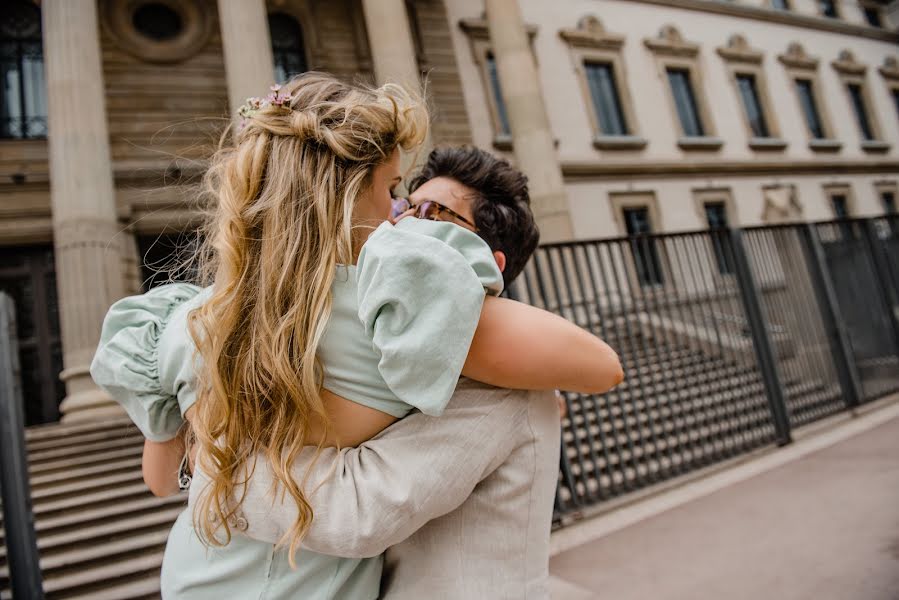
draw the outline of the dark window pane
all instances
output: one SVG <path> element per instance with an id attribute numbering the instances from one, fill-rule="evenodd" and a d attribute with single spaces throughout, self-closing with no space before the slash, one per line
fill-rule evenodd
<path id="1" fill-rule="evenodd" d="M 629 133 L 622 109 L 612 64 L 592 63 L 586 63 L 585 68 L 587 80 L 595 112 L 600 125 L 601 132 L 605 135 L 625 135 Z"/>
<path id="2" fill-rule="evenodd" d="M 141 260 L 142 287 L 145 291 L 164 284 L 175 281 L 196 281 L 197 277 L 196 264 L 191 262 L 191 258 L 195 257 L 198 240 L 196 234 L 186 232 L 179 234 L 163 234 L 138 237 L 138 244 Z"/>
<path id="3" fill-rule="evenodd" d="M 881 199 L 885 215 L 886 214 L 895 214 L 897 211 L 895 197 L 895 193 L 886 191 L 881 193 Z"/>
<path id="4" fill-rule="evenodd" d="M 899 116 L 899 88 L 895 88 L 891 90 L 891 93 L 897 113 L 897 116 Z"/>
<path id="5" fill-rule="evenodd" d="M 733 261 L 729 246 L 726 239 L 728 225 L 725 202 L 707 202 L 704 206 L 712 244 L 716 259 L 717 266 L 721 274 L 730 274 L 734 272 Z"/>
<path id="6" fill-rule="evenodd" d="M 648 286 L 661 285 L 664 281 L 661 270 L 661 262 L 659 258 L 656 240 L 648 235 L 652 233 L 652 227 L 647 208 L 627 208 L 623 210 L 623 214 L 628 235 L 632 238 L 630 242 L 636 268 L 638 280 L 642 286 Z"/>
<path id="7" fill-rule="evenodd" d="M 41 22 L 40 11 L 34 3 L 23 0 L 10 0 L 0 4 L 0 89 L 0 138 L 30 138 L 46 136 L 46 101 L 41 40 Z"/>
<path id="8" fill-rule="evenodd" d="M 860 131 L 864 140 L 874 140 L 873 133 L 868 116 L 862 90 L 860 84 L 848 84 L 847 89 Z"/>
<path id="9" fill-rule="evenodd" d="M 148 38 L 158 41 L 170 40 L 178 36 L 184 28 L 180 15 L 170 7 L 162 3 L 153 2 L 140 5 L 132 16 L 132 23 L 136 30 Z"/>
<path id="10" fill-rule="evenodd" d="M 285 13 L 273 13 L 268 16 L 269 29 L 271 41 L 276 81 L 282 83 L 294 76 L 308 71 L 308 64 L 305 53 L 304 39 L 301 26 L 297 20 Z"/>
<path id="11" fill-rule="evenodd" d="M 499 120 L 500 134 L 507 135 L 511 135 L 511 129 L 500 83 L 495 59 L 492 53 L 487 53 L 487 66 L 491 89 Z"/>
<path id="12" fill-rule="evenodd" d="M 876 27 L 882 27 L 882 24 L 879 11 L 876 7 L 866 6 L 863 9 L 866 20 L 871 26 Z"/>
<path id="13" fill-rule="evenodd" d="M 667 73 L 678 116 L 685 136 L 692 137 L 704 136 L 704 128 L 700 118 L 694 93 L 691 83 L 689 70 L 684 69 L 668 69 Z"/>
<path id="14" fill-rule="evenodd" d="M 772 7 L 779 10 L 789 10 L 790 8 L 789 4 L 787 0 L 772 0 Z"/>
<path id="15" fill-rule="evenodd" d="M 815 98 L 812 81 L 810 80 L 797 79 L 795 82 L 797 91 L 805 118 L 807 126 L 813 138 L 818 139 L 826 138 Z"/>
<path id="16" fill-rule="evenodd" d="M 753 135 L 756 137 L 764 138 L 769 137 L 769 130 L 765 118 L 762 106 L 759 99 L 756 82 L 754 75 L 748 74 L 738 74 L 737 79 L 738 87 L 742 101 Z"/>
<path id="17" fill-rule="evenodd" d="M 849 217 L 848 205 L 846 196 L 841 194 L 831 196 L 831 201 L 835 217 L 838 219 L 845 219 Z"/>
<path id="18" fill-rule="evenodd" d="M 819 0 L 819 6 L 821 13 L 825 16 L 833 18 L 837 18 L 838 16 L 836 8 L 835 0 Z"/>

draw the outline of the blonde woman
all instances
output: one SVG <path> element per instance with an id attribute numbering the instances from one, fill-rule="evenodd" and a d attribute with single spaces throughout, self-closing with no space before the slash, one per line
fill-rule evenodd
<path id="1" fill-rule="evenodd" d="M 165 597 L 216 598 L 377 598 L 380 581 L 381 558 L 345 559 L 296 551 L 313 517 L 306 490 L 317 483 L 295 478 L 291 467 L 304 446 L 354 445 L 368 439 L 413 409 L 439 416 L 462 374 L 501 387 L 602 392 L 621 380 L 616 354 L 598 339 L 549 313 L 491 296 L 502 290 L 502 276 L 489 247 L 472 231 L 451 222 L 405 219 L 394 226 L 386 222 L 394 189 L 400 182 L 399 151 L 414 148 L 425 136 L 428 116 L 421 102 L 397 86 L 370 89 L 346 84 L 326 75 L 310 74 L 295 80 L 269 98 L 250 104 L 235 144 L 215 157 L 206 180 L 217 210 L 207 232 L 209 288 L 175 284 L 117 303 L 109 313 L 91 373 L 125 407 L 151 443 L 172 440 L 189 409 L 198 447 L 198 467 L 207 483 L 172 528 L 163 569 L 162 586 Z M 284 545 L 263 544 L 242 536 L 240 484 L 252 475 L 254 455 L 267 460 L 274 482 L 299 508 Z M 475 336 L 480 328 L 492 332 L 490 336 Z M 192 361 L 194 340 L 200 360 Z M 469 356 L 497 357 L 474 362 Z"/>

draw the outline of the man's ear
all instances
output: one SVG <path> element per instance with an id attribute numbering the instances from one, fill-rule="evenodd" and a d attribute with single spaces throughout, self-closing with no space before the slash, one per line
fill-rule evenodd
<path id="1" fill-rule="evenodd" d="M 493 254 L 498 267 L 501 272 L 504 272 L 506 265 L 506 258 L 505 254 L 501 251 L 494 251 Z"/>

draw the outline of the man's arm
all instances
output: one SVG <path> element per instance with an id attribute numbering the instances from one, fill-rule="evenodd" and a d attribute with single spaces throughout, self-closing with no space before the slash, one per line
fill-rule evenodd
<path id="1" fill-rule="evenodd" d="M 356 448 L 340 450 L 326 449 L 312 467 L 310 482 L 322 482 L 310 496 L 315 513 L 303 546 L 317 553 L 354 558 L 374 556 L 405 539 L 429 521 L 453 510 L 463 503 L 478 483 L 501 465 L 521 439 L 516 433 L 527 428 L 528 392 L 514 392 L 463 380 L 443 416 L 431 417 L 416 413 L 398 422 L 373 439 Z M 242 510 L 249 525 L 245 535 L 274 544 L 293 524 L 297 511 L 292 499 L 272 490 L 272 479 L 268 465 L 260 460 L 247 486 Z M 303 479 L 314 453 L 307 448 L 294 465 L 294 478 Z"/>

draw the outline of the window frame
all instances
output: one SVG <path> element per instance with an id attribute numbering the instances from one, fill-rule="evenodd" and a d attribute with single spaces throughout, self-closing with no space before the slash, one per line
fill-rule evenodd
<path id="1" fill-rule="evenodd" d="M 842 19 L 842 12 L 839 0 L 827 0 L 832 3 L 834 15 L 828 15 L 823 9 L 822 4 L 822 0 L 815 0 L 816 4 L 817 12 L 820 17 L 828 19 Z"/>
<path id="2" fill-rule="evenodd" d="M 878 201 L 882 210 L 882 214 L 886 216 L 892 215 L 894 216 L 899 215 L 899 184 L 895 181 L 886 181 L 882 182 L 876 182 L 874 185 L 875 191 L 878 197 Z M 893 195 L 893 211 L 889 213 L 886 209 L 886 206 L 883 199 L 883 195 L 888 193 Z"/>
<path id="3" fill-rule="evenodd" d="M 645 284 L 640 278 L 633 247 L 630 243 L 625 216 L 625 210 L 646 208 L 652 229 L 652 234 L 657 234 L 663 231 L 658 202 L 654 192 L 610 192 L 608 198 L 613 220 L 616 224 L 622 237 L 628 239 L 628 247 L 631 251 L 631 258 L 624 261 L 631 287 L 636 290 L 640 290 L 644 294 L 651 294 L 656 293 L 664 295 L 673 282 L 672 272 L 665 245 L 655 240 L 651 241 L 659 264 L 661 282 L 656 284 Z"/>
<path id="4" fill-rule="evenodd" d="M 665 95 L 676 129 L 680 133 L 677 144 L 683 151 L 718 151 L 725 142 L 717 136 L 717 128 L 707 97 L 703 72 L 699 59 L 699 45 L 685 40 L 674 26 L 664 26 L 656 38 L 644 38 L 644 44 L 654 55 L 659 77 L 666 89 Z M 704 132 L 704 136 L 687 136 L 682 124 L 668 76 L 668 69 L 685 70 L 689 73 L 690 82 L 698 113 Z"/>
<path id="5" fill-rule="evenodd" d="M 576 28 L 559 30 L 559 36 L 569 47 L 569 54 L 593 133 L 593 146 L 600 150 L 641 150 L 648 144 L 647 140 L 642 136 L 634 105 L 627 74 L 626 65 L 622 55 L 622 48 L 625 42 L 625 36 L 607 32 L 598 18 L 589 14 L 579 20 Z M 623 135 L 611 135 L 603 133 L 587 76 L 587 64 L 610 64 L 621 112 L 628 131 Z"/>
<path id="6" fill-rule="evenodd" d="M 775 0 L 767 0 L 767 5 L 771 10 L 775 10 L 785 12 L 792 12 L 793 8 L 789 0 L 782 0 L 785 6 L 785 8 L 778 7 L 774 5 Z"/>
<path id="7" fill-rule="evenodd" d="M 478 19 L 461 19 L 458 25 L 468 37 L 471 54 L 478 70 L 493 130 L 492 144 L 495 149 L 503 151 L 511 151 L 513 147 L 513 136 L 511 132 L 511 122 L 509 134 L 503 134 L 499 110 L 493 92 L 492 82 L 488 66 L 488 54 L 495 54 L 490 41 L 488 25 L 484 18 Z M 532 25 L 526 25 L 530 48 L 535 60 L 535 66 L 537 63 L 534 48 L 534 39 L 538 29 Z M 505 99 L 503 95 L 503 103 L 506 104 Z"/>
<path id="8" fill-rule="evenodd" d="M 308 18 L 308 15 L 302 15 L 302 11 L 294 10 L 289 10 L 285 5 L 266 12 L 266 22 L 267 24 L 272 15 L 279 13 L 292 19 L 296 22 L 299 28 L 302 44 L 303 58 L 306 68 L 306 72 L 313 70 L 312 63 L 312 55 L 310 51 L 311 47 L 307 32 L 309 28 L 304 18 Z M 275 56 L 274 47 L 271 47 L 273 62 L 272 66 L 274 75 L 275 64 L 274 60 Z M 271 44 L 271 33 L 269 32 L 270 46 Z M 291 76 L 289 75 L 285 81 L 290 80 Z"/>
<path id="9" fill-rule="evenodd" d="M 833 198 L 836 196 L 841 196 L 845 197 L 847 214 L 846 218 L 854 218 L 857 213 L 857 204 L 853 193 L 853 189 L 851 185 L 847 183 L 835 183 L 831 184 L 824 184 L 822 187 L 828 206 L 834 220 L 839 219 L 834 210 Z"/>
<path id="10" fill-rule="evenodd" d="M 778 56 L 778 60 L 782 65 L 791 83 L 791 92 L 795 98 L 803 121 L 805 121 L 804 109 L 796 84 L 796 80 L 810 80 L 812 88 L 812 96 L 816 106 L 824 135 L 824 138 L 814 138 L 806 125 L 804 125 L 809 137 L 808 148 L 814 152 L 839 152 L 842 148 L 842 142 L 833 137 L 835 132 L 829 110 L 821 90 L 822 86 L 819 74 L 819 58 L 807 55 L 801 43 L 793 42 L 788 47 L 786 52 Z"/>
<path id="11" fill-rule="evenodd" d="M 889 97 L 889 101 L 893 106 L 898 121 L 899 119 L 899 59 L 893 56 L 889 56 L 884 59 L 884 63 L 878 70 L 885 83 Z"/>
<path id="12" fill-rule="evenodd" d="M 886 29 L 884 15 L 882 8 L 878 3 L 867 0 L 859 0 L 859 8 L 862 14 L 864 20 L 864 24 L 875 29 Z M 867 10 L 873 10 L 877 16 L 878 24 L 871 23 L 868 17 Z"/>
<path id="13" fill-rule="evenodd" d="M 708 225 L 706 206 L 710 204 L 722 204 L 728 229 L 739 227 L 739 223 L 731 189 L 724 187 L 719 188 L 709 188 L 693 189 L 692 194 L 696 213 L 703 228 L 711 231 Z M 735 268 L 734 257 L 725 253 L 719 255 L 719 249 L 714 239 L 711 235 L 709 239 L 710 249 L 710 256 L 714 257 L 716 267 L 715 276 L 722 280 L 731 279 L 735 276 Z M 721 270 L 724 265 L 729 266 L 730 270 Z"/>
<path id="14" fill-rule="evenodd" d="M 743 118 L 744 129 L 748 137 L 748 144 L 751 149 L 758 151 L 783 151 L 789 143 L 781 137 L 781 132 L 771 98 L 764 69 L 764 53 L 751 47 L 744 36 L 738 34 L 731 37 L 726 46 L 717 48 L 717 52 L 725 62 L 733 90 Z M 749 76 L 753 78 L 756 98 L 767 129 L 768 136 L 757 136 L 753 130 L 738 80 L 742 76 Z"/>
<path id="15" fill-rule="evenodd" d="M 12 131 L 15 123 L 19 128 L 19 135 L 5 135 L 0 130 L 0 140 L 4 143 L 27 143 L 31 141 L 46 142 L 48 130 L 48 91 L 46 85 L 46 64 L 43 41 L 43 25 L 39 7 L 29 2 L 22 0 L 21 5 L 27 10 L 34 10 L 31 16 L 36 19 L 31 25 L 36 25 L 37 33 L 32 37 L 4 37 L 5 42 L 15 46 L 17 85 L 15 90 L 20 109 L 18 117 L 4 118 L 4 126 L 8 131 Z M 41 78 L 36 82 L 31 78 L 26 77 L 27 70 L 24 66 L 24 59 L 29 55 L 23 48 L 34 44 L 39 51 Z M 43 105 L 43 115 L 31 113 L 29 109 L 35 102 L 39 105 Z M 40 134 L 29 134 L 32 123 L 39 124 L 44 131 Z M 27 93 L 29 82 L 37 93 L 31 98 Z"/>
<path id="16" fill-rule="evenodd" d="M 861 142 L 860 147 L 864 152 L 873 153 L 883 153 L 888 151 L 892 145 L 884 141 L 883 134 L 867 80 L 867 66 L 856 61 L 851 51 L 843 50 L 837 59 L 830 64 L 837 73 L 843 89 L 843 96 L 847 104 Z M 872 136 L 870 140 L 865 139 L 857 118 L 849 89 L 849 85 L 858 85 L 860 92 L 860 96 Z"/>

